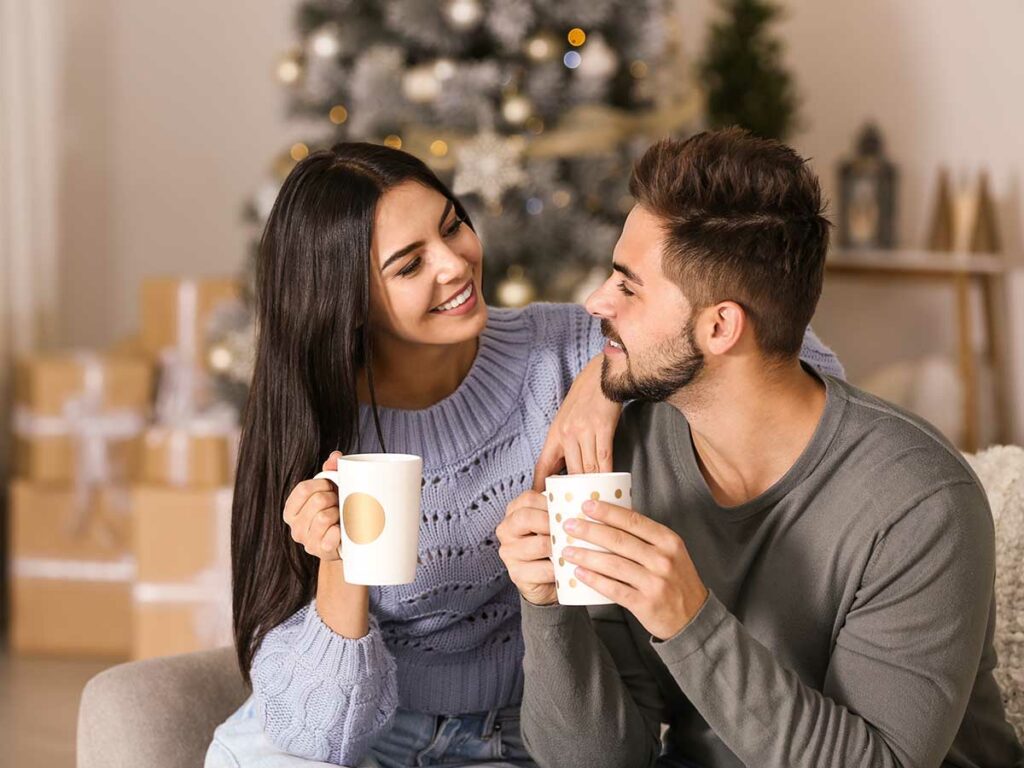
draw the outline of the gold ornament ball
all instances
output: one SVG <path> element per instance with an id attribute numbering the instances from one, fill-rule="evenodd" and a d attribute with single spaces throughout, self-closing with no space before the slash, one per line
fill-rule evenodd
<path id="1" fill-rule="evenodd" d="M 342 105 L 334 105 L 329 112 L 329 118 L 332 123 L 336 125 L 342 125 L 348 118 L 348 110 Z"/>
<path id="2" fill-rule="evenodd" d="M 526 278 L 522 267 L 513 266 L 508 269 L 506 278 L 499 283 L 496 293 L 497 299 L 502 306 L 509 307 L 523 307 L 533 301 L 536 295 L 536 290 L 533 284 Z"/>
<path id="3" fill-rule="evenodd" d="M 578 27 L 576 27 L 569 31 L 567 38 L 569 43 L 574 47 L 580 47 L 586 42 L 587 36 L 584 30 Z"/>

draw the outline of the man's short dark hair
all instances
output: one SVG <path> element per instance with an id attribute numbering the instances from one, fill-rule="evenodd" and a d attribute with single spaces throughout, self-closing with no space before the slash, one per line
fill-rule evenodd
<path id="1" fill-rule="evenodd" d="M 638 204 L 664 222 L 666 241 L 663 256 L 663 271 L 679 284 L 695 311 L 722 301 L 734 301 L 743 307 L 751 321 L 756 340 L 765 356 L 783 358 L 796 357 L 820 296 L 830 229 L 816 176 L 793 149 L 777 141 L 761 139 L 739 128 L 700 133 L 685 140 L 665 139 L 652 146 L 635 165 L 629 187 Z"/>

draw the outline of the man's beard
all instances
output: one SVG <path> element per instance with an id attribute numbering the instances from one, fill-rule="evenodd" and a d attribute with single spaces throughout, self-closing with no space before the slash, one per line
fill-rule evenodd
<path id="1" fill-rule="evenodd" d="M 695 341 L 695 324 L 691 315 L 679 339 L 664 342 L 644 355 L 660 362 L 654 373 L 637 375 L 631 368 L 630 357 L 626 356 L 626 370 L 619 374 L 611 374 L 611 361 L 606 357 L 602 364 L 601 388 L 606 397 L 615 402 L 625 402 L 630 400 L 663 401 L 693 382 L 704 368 L 705 360 Z M 601 328 L 607 337 L 612 338 L 610 325 L 604 321 Z"/>

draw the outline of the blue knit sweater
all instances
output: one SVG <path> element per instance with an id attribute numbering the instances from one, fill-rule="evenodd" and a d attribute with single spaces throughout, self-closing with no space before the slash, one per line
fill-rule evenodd
<path id="1" fill-rule="evenodd" d="M 337 636 L 319 617 L 313 601 L 266 635 L 250 669 L 254 694 L 265 732 L 280 749 L 298 756 L 345 765 L 357 764 L 388 726 L 397 707 L 434 714 L 479 712 L 519 703 L 523 686 L 519 598 L 498 555 L 495 531 L 509 502 L 532 486 L 532 472 L 551 423 L 575 376 L 604 346 L 599 322 L 577 305 L 536 304 L 521 310 L 491 308 L 475 363 L 454 394 L 425 410 L 378 409 L 388 451 L 419 454 L 424 460 L 418 575 L 413 584 L 370 588 L 370 632 L 360 640 Z M 842 367 L 808 329 L 801 356 L 822 372 L 842 376 Z M 361 411 L 362 451 L 379 450 L 369 408 Z"/>

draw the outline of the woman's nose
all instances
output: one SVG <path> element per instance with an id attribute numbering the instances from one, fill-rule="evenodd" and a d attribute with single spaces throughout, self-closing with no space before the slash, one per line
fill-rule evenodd
<path id="1" fill-rule="evenodd" d="M 461 256 L 445 245 L 437 251 L 437 281 L 443 284 L 468 276 L 467 261 Z"/>

